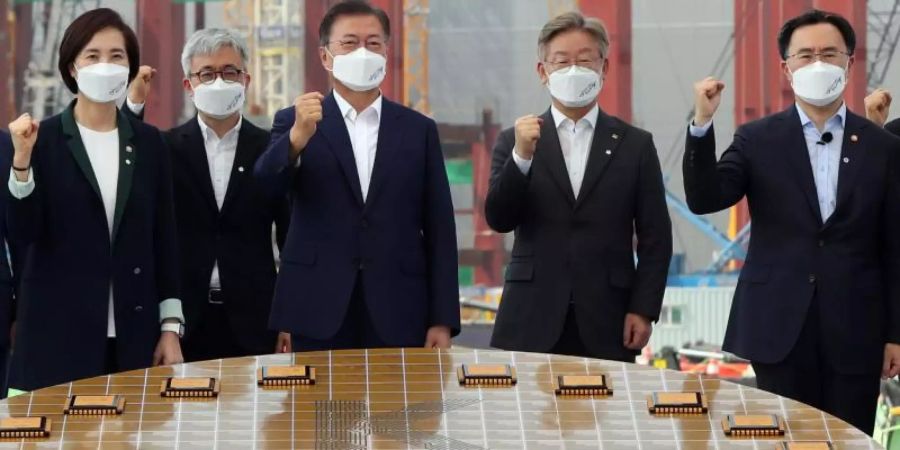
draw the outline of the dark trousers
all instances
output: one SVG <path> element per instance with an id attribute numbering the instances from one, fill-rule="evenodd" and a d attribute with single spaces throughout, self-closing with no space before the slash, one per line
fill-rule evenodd
<path id="1" fill-rule="evenodd" d="M 107 338 L 106 349 L 105 362 L 104 373 L 109 374 L 117 373 L 119 370 L 118 360 L 117 356 L 116 339 L 114 338 Z"/>
<path id="2" fill-rule="evenodd" d="M 312 339 L 292 332 L 292 348 L 294 352 L 331 350 L 375 348 L 393 347 L 382 340 L 374 328 L 364 298 L 361 276 L 357 276 L 347 313 L 341 326 L 334 336 L 325 340 Z"/>
<path id="3" fill-rule="evenodd" d="M 817 308 L 814 301 L 797 342 L 785 360 L 774 364 L 752 363 L 757 379 L 757 386 L 761 389 L 805 403 L 841 419 L 870 435 L 874 432 L 877 399 L 880 391 L 880 373 L 859 375 L 839 373 L 832 368 L 818 341 L 820 334 Z"/>
<path id="4" fill-rule="evenodd" d="M 580 334 L 576 318 L 576 312 L 573 304 L 570 303 L 562 333 L 558 341 L 551 349 L 548 353 L 570 356 L 585 357 L 628 362 L 634 363 L 634 356 L 623 356 L 624 351 L 617 354 L 595 354 L 587 349 Z"/>
<path id="5" fill-rule="evenodd" d="M 271 341 L 271 346 L 265 351 L 261 352 L 245 348 L 239 344 L 226 313 L 225 305 L 210 303 L 204 312 L 204 316 L 197 321 L 195 329 L 191 330 L 182 343 L 182 351 L 186 362 L 191 362 L 253 355 L 273 352 L 275 347 L 275 341 Z"/>

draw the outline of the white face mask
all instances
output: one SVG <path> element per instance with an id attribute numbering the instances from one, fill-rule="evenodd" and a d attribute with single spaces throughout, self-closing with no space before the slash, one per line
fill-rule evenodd
<path id="1" fill-rule="evenodd" d="M 355 91 L 362 92 L 377 88 L 382 82 L 386 75 L 386 57 L 370 51 L 363 46 L 356 50 L 344 55 L 333 56 L 333 72 L 336 79 L 349 88 Z"/>
<path id="2" fill-rule="evenodd" d="M 216 119 L 224 119 L 241 110 L 244 104 L 245 98 L 245 87 L 243 83 L 239 82 L 226 82 L 221 78 L 217 77 L 213 83 L 209 84 L 203 84 L 193 87 L 193 100 L 194 104 L 198 110 Z"/>
<path id="3" fill-rule="evenodd" d="M 806 102 L 816 106 L 827 106 L 839 98 L 845 89 L 847 80 L 845 68 L 817 61 L 791 72 L 792 76 L 791 85 L 796 96 Z"/>
<path id="4" fill-rule="evenodd" d="M 121 65 L 108 63 L 97 63 L 81 68 L 75 67 L 76 73 L 76 79 L 79 91 L 92 101 L 99 103 L 103 103 L 114 102 L 125 94 L 128 84 L 129 68 Z"/>
<path id="5" fill-rule="evenodd" d="M 574 108 L 587 106 L 596 100 L 602 87 L 602 79 L 597 72 L 577 65 L 573 65 L 566 68 L 557 70 L 549 75 L 548 87 L 551 95 L 566 107 Z"/>

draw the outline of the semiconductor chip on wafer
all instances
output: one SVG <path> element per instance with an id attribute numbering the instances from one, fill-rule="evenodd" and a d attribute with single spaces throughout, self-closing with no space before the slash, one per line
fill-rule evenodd
<path id="1" fill-rule="evenodd" d="M 560 396 L 577 396 L 606 395 L 612 395 L 613 391 L 608 384 L 608 380 L 606 375 L 558 375 L 558 386 L 555 393 Z"/>
<path id="2" fill-rule="evenodd" d="M 12 417 L 0 419 L 0 438 L 41 438 L 50 436 L 51 426 L 51 420 L 43 416 L 33 416 L 31 417 Z"/>
<path id="3" fill-rule="evenodd" d="M 647 401 L 648 409 L 651 414 L 702 414 L 708 412 L 708 404 L 703 394 L 696 392 L 657 392 L 647 397 Z"/>
<path id="4" fill-rule="evenodd" d="M 724 433 L 729 436 L 742 437 L 767 436 L 782 436 L 785 432 L 785 427 L 783 422 L 777 415 L 771 414 L 764 414 L 760 415 L 728 415 L 722 419 L 722 424 Z"/>
<path id="5" fill-rule="evenodd" d="M 258 385 L 268 387 L 290 386 L 301 385 L 311 385 L 316 383 L 316 368 L 304 365 L 299 366 L 266 366 L 262 367 L 257 370 L 257 381 Z"/>
<path id="6" fill-rule="evenodd" d="M 790 442 L 784 441 L 777 444 L 776 449 L 779 450 L 833 450 L 833 444 L 829 441 L 808 441 Z"/>
<path id="7" fill-rule="evenodd" d="M 219 386 L 218 382 L 215 378 L 207 377 L 185 378 L 178 378 L 170 377 L 163 381 L 161 385 L 161 396 L 169 398 L 208 398 L 217 397 L 219 392 Z"/>
<path id="8" fill-rule="evenodd" d="M 65 414 L 74 415 L 114 415 L 121 414 L 124 410 L 126 402 L 124 396 L 114 395 L 76 395 L 71 397 L 64 411 Z"/>
<path id="9" fill-rule="evenodd" d="M 458 379 L 460 385 L 469 386 L 508 386 L 515 385 L 517 382 L 515 369 L 507 364 L 463 364 L 457 371 Z"/>

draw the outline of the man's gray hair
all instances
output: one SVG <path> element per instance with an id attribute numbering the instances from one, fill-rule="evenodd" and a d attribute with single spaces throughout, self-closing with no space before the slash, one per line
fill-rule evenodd
<path id="1" fill-rule="evenodd" d="M 247 46 L 243 38 L 234 30 L 222 28 L 209 28 L 199 30 L 192 34 L 185 44 L 182 54 L 181 60 L 185 76 L 189 76 L 191 71 L 192 58 L 199 55 L 202 56 L 210 55 L 224 47 L 231 47 L 239 53 L 245 70 L 249 59 L 249 54 Z"/>
<path id="2" fill-rule="evenodd" d="M 597 42 L 599 46 L 601 57 L 607 58 L 610 43 L 607 30 L 603 22 L 598 19 L 590 17 L 584 17 L 580 12 L 568 12 L 557 16 L 546 23 L 540 32 L 538 41 L 539 55 L 540 59 L 544 60 L 546 56 L 546 48 L 549 42 L 562 33 L 574 30 L 580 30 L 585 32 L 592 36 Z"/>

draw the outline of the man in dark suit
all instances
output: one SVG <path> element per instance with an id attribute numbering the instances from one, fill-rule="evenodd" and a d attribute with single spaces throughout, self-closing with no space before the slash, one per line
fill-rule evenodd
<path id="1" fill-rule="evenodd" d="M 291 225 L 283 253 L 270 322 L 273 328 L 292 333 L 294 350 L 420 346 L 446 348 L 459 328 L 457 256 L 453 208 L 435 121 L 382 97 L 379 86 L 385 75 L 387 40 L 391 31 L 386 13 L 361 0 L 338 2 L 325 15 L 319 28 L 321 64 L 332 74 L 334 89 L 327 97 L 315 92 L 299 96 L 294 106 L 276 113 L 269 148 L 256 164 L 256 174 L 277 199 L 290 192 L 292 200 Z"/>
<path id="2" fill-rule="evenodd" d="M 558 16 L 545 25 L 540 33 L 538 73 L 552 95 L 552 107 L 542 115 L 518 118 L 515 127 L 501 132 L 494 149 L 490 185 L 485 207 L 488 223 L 497 232 L 515 231 L 515 240 L 491 345 L 508 350 L 544 352 L 630 361 L 647 342 L 660 311 L 672 249 L 672 237 L 659 162 L 650 134 L 602 112 L 597 105 L 603 75 L 608 71 L 608 37 L 602 22 L 573 12 Z M 632 245 L 637 236 L 637 268 Z"/>
<path id="3" fill-rule="evenodd" d="M 842 16 L 814 10 L 785 22 L 777 38 L 785 72 L 794 90 L 796 103 L 786 110 L 738 127 L 733 142 L 716 163 L 712 117 L 720 102 L 723 83 L 710 77 L 695 84 L 695 115 L 688 134 L 683 167 L 688 206 L 699 215 L 727 209 L 746 195 L 754 228 L 747 257 L 738 281 L 723 348 L 752 361 L 759 387 L 818 407 L 869 433 L 873 432 L 876 400 L 879 393 L 879 374 L 892 378 L 900 372 L 900 258 L 900 172 L 900 140 L 846 109 L 842 94 L 853 59 L 855 37 L 852 27 Z"/>
<path id="4" fill-rule="evenodd" d="M 182 345 L 186 361 L 193 361 L 290 351 L 290 338 L 284 336 L 276 345 L 276 333 L 267 328 L 276 275 L 272 241 L 273 223 L 277 226 L 279 247 L 287 230 L 289 215 L 286 197 L 270 199 L 252 176 L 253 166 L 268 144 L 270 135 L 242 116 L 241 112 L 250 75 L 247 71 L 248 50 L 242 38 L 231 30 L 211 28 L 196 31 L 186 43 L 182 56 L 185 75 L 184 86 L 191 96 L 198 111 L 198 116 L 163 134 L 172 151 L 176 221 L 180 249 L 182 296 L 186 321 L 193 324 L 187 331 Z M 149 67 L 143 67 L 130 89 L 128 107 L 136 114 L 142 114 L 152 72 Z"/>

